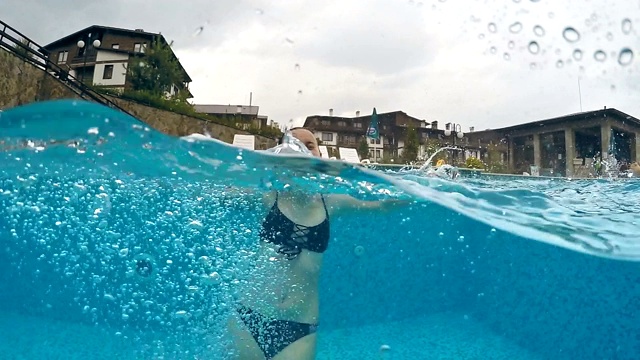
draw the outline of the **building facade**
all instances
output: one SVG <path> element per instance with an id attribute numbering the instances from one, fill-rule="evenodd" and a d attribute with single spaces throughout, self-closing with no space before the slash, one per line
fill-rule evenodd
<path id="1" fill-rule="evenodd" d="M 259 106 L 247 105 L 194 105 L 196 112 L 218 117 L 223 119 L 235 121 L 236 127 L 244 129 L 254 128 L 259 129 L 263 129 L 269 126 L 277 127 L 277 123 L 273 124 L 269 124 L 268 117 L 264 115 L 259 115 Z"/>
<path id="2" fill-rule="evenodd" d="M 148 33 L 141 29 L 132 30 L 94 25 L 59 39 L 49 44 L 44 47 L 51 61 L 68 70 L 70 75 L 89 85 L 106 87 L 121 92 L 129 86 L 127 79 L 127 70 L 134 58 L 143 58 L 146 50 L 155 40 L 163 44 L 168 44 L 161 34 Z M 192 80 L 173 52 L 172 53 L 183 75 L 183 81 L 173 85 L 167 95 L 173 95 L 179 91 L 186 91 L 189 98 L 193 97 L 189 91 L 189 84 Z"/>
<path id="3" fill-rule="evenodd" d="M 412 117 L 401 111 L 376 114 L 378 118 L 379 139 L 375 140 L 366 137 L 366 133 L 371 121 L 371 115 L 360 116 L 358 111 L 355 117 L 342 117 L 330 115 L 315 115 L 307 117 L 303 126 L 312 130 L 323 146 L 327 146 L 329 152 L 336 152 L 339 147 L 357 148 L 362 140 L 367 141 L 369 151 L 368 158 L 373 161 L 379 161 L 383 159 L 393 159 L 401 156 L 405 145 L 408 130 L 411 126 L 416 130 L 420 144 L 418 151 L 418 158 L 422 159 L 428 155 L 427 144 L 428 140 L 440 144 L 445 144 L 444 131 L 438 129 L 438 121 L 429 122 Z"/>
<path id="4" fill-rule="evenodd" d="M 546 176 L 589 177 L 594 175 L 594 162 L 615 158 L 618 165 L 623 167 L 635 161 L 640 161 L 640 120 L 616 109 L 606 107 L 600 110 L 583 112 L 509 127 L 467 134 L 466 148 L 479 150 L 482 157 L 488 157 L 488 150 L 492 147 L 507 159 L 509 173 L 533 173 Z"/>

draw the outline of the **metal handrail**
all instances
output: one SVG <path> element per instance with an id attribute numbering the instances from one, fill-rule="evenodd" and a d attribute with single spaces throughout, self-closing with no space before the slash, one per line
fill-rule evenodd
<path id="1" fill-rule="evenodd" d="M 118 110 L 130 115 L 131 114 L 103 95 L 95 91 L 73 76 L 69 74 L 68 70 L 64 69 L 49 59 L 49 52 L 45 49 L 0 19 L 0 48 L 16 56 L 40 69 L 57 80 L 83 99 L 92 100 L 101 104 Z"/>

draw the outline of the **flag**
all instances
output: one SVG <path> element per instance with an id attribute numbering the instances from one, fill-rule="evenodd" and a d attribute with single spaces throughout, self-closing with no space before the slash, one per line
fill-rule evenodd
<path id="1" fill-rule="evenodd" d="M 371 116 L 371 120 L 369 126 L 367 130 L 366 136 L 372 139 L 378 139 L 379 137 L 378 120 L 378 118 L 375 107 Z"/>

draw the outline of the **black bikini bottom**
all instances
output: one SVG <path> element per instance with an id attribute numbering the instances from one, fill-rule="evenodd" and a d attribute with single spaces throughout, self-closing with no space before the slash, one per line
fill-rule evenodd
<path id="1" fill-rule="evenodd" d="M 242 320 L 265 355 L 267 360 L 271 359 L 289 345 L 305 336 L 316 332 L 317 325 L 283 320 L 270 319 L 244 306 L 237 309 Z"/>

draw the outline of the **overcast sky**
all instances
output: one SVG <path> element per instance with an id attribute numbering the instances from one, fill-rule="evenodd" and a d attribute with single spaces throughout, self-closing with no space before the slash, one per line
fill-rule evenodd
<path id="1" fill-rule="evenodd" d="M 312 1 L 204 0 L 175 1 L 165 0 L 57 0 L 55 7 L 50 0 L 3 0 L 0 4 L 0 18 L 43 45 L 93 24 L 159 32 L 174 43 L 174 49 L 193 80 L 191 88 L 196 104 L 248 104 L 250 91 L 261 113 L 281 123 L 301 124 L 306 116 L 327 113 L 333 107 L 335 115 L 353 116 L 357 110 L 368 115 L 375 106 L 379 113 L 400 110 L 420 119 L 461 124 L 466 132 L 471 125 L 477 130 L 511 125 L 580 111 L 579 78 L 583 111 L 613 107 L 640 118 L 639 67 L 640 2 L 604 0 L 337 0 Z M 629 65 L 620 65 L 618 56 L 626 46 L 636 55 Z M 567 41 L 562 35 L 565 27 L 574 27 L 581 36 L 576 42 Z M 598 49 L 604 51 L 607 58 L 600 62 L 593 56 Z M 528 48 L 531 41 L 539 43 L 539 51 L 533 54 Z M 572 56 L 575 49 L 583 51 L 579 61 Z M 631 31 L 622 24 L 627 17 L 631 22 Z M 534 33 L 537 24 L 544 32 Z"/>

